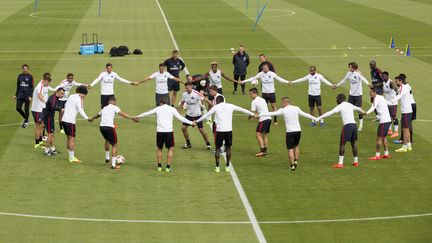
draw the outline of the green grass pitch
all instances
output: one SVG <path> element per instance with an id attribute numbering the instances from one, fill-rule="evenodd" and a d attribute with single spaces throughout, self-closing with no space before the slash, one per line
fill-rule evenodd
<path id="1" fill-rule="evenodd" d="M 257 1 L 250 1 L 246 10 L 246 0 L 159 0 L 187 66 L 192 74 L 208 72 L 210 62 L 215 59 L 229 76 L 232 72 L 230 48 L 243 44 L 251 58 L 248 76 L 256 75 L 259 53 L 265 53 L 274 64 L 279 75 L 289 80 L 305 76 L 310 65 L 316 65 L 320 73 L 336 84 L 346 74 L 348 61 L 357 61 L 363 74 L 370 80 L 368 62 L 374 58 L 381 69 L 389 71 L 392 78 L 403 71 L 412 84 L 418 107 L 418 119 L 415 123 L 413 153 L 397 154 L 393 152 L 398 146 L 390 144 L 392 159 L 372 162 L 366 159 L 374 154 L 374 144 L 377 124 L 368 117 L 358 142 L 360 167 L 335 170 L 330 166 L 336 162 L 341 121 L 339 117 L 327 118 L 327 127 L 308 127 L 309 120 L 302 119 L 302 133 L 300 166 L 294 173 L 288 171 L 283 122 L 271 128 L 269 154 L 266 158 L 256 158 L 255 122 L 242 115 L 235 115 L 233 127 L 234 139 L 232 162 L 266 240 L 272 242 L 432 242 L 432 216 L 379 219 L 379 217 L 432 214 L 432 193 L 430 157 L 432 114 L 430 79 L 432 72 L 432 35 L 431 2 L 423 0 L 269 0 L 256 31 L 252 32 L 257 10 Z M 186 151 L 180 149 L 184 142 L 179 121 L 175 122 L 176 146 L 172 174 L 155 172 L 155 118 L 145 118 L 138 124 L 118 118 L 119 153 L 126 157 L 126 165 L 117 171 L 109 170 L 104 161 L 103 141 L 96 122 L 92 124 L 82 121 L 77 122 L 77 155 L 84 163 L 76 165 L 68 164 L 64 136 L 56 132 L 56 145 L 62 153 L 54 157 L 45 157 L 41 151 L 33 148 L 33 124 L 27 129 L 19 128 L 20 119 L 12 99 L 21 64 L 28 63 L 37 83 L 45 71 L 53 74 L 53 86 L 59 83 L 68 72 L 73 72 L 78 82 L 90 83 L 102 70 L 107 62 L 112 62 L 117 73 L 128 80 L 139 80 L 157 70 L 157 65 L 170 55 L 174 45 L 157 4 L 156 0 L 102 0 L 102 16 L 98 17 L 98 0 L 39 0 L 39 11 L 33 14 L 34 0 L 2 0 L 0 4 L 0 68 L 1 72 L 0 109 L 0 242 L 258 242 L 257 238 L 230 173 L 213 173 L 214 155 L 206 149 L 197 129 L 190 129 L 193 148 Z M 115 88 L 119 107 L 132 115 L 153 108 L 154 83 L 147 83 L 137 87 L 116 83 Z M 82 33 L 98 33 L 106 49 L 123 44 L 143 50 L 144 55 L 110 58 L 107 54 L 91 56 L 78 56 Z M 294 104 L 307 111 L 307 84 L 301 84 L 288 87 L 278 83 L 276 87 L 278 97 L 290 96 Z M 348 84 L 335 90 L 323 85 L 323 110 L 334 108 L 337 93 L 348 93 Z M 85 98 L 85 110 L 89 116 L 99 112 L 99 84 Z M 223 82 L 227 101 L 250 109 L 250 97 L 231 94 L 232 83 Z M 395 37 L 396 47 L 403 51 L 406 44 L 410 44 L 412 56 L 408 57 L 388 48 L 390 36 Z M 153 220 L 165 222 L 119 222 L 68 220 L 64 218 L 82 218 L 121 220 Z M 20 217 L 3 214 L 10 213 L 62 217 L 57 219 Z M 348 166 L 352 160 L 351 150 L 347 147 L 345 162 Z M 365 110 L 371 104 L 364 87 Z M 332 220 L 374 218 L 362 221 Z M 314 222 L 297 222 L 309 220 L 329 220 Z"/>

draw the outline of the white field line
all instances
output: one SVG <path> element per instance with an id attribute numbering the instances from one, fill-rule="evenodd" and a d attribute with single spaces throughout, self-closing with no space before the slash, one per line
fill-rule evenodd
<path id="1" fill-rule="evenodd" d="M 4 216 L 19 217 L 27 218 L 46 219 L 52 220 L 75 221 L 105 222 L 118 223 L 142 223 L 165 224 L 210 224 L 233 225 L 252 224 L 253 222 L 249 221 L 204 221 L 182 220 L 156 220 L 124 219 L 114 219 L 92 218 L 68 217 L 50 216 L 27 214 L 14 213 L 6 212 L 0 212 L 0 216 Z M 311 224 L 328 223 L 347 222 L 366 221 L 385 221 L 397 219 L 406 219 L 413 218 L 428 217 L 432 216 L 432 213 L 424 213 L 420 214 L 399 215 L 395 216 L 372 217 L 356 218 L 334 219 L 303 220 L 274 221 L 265 221 L 255 222 L 261 224 Z"/>
<path id="2" fill-rule="evenodd" d="M 255 233 L 260 243 L 265 243 L 267 242 L 261 229 L 256 219 L 256 217 L 248 200 L 240 182 L 235 172 L 233 165 L 231 163 L 231 167 L 230 174 L 233 180 L 244 206 L 251 223 Z M 167 28 L 174 45 L 176 49 L 180 51 L 180 49 L 176 41 L 164 12 L 158 0 L 155 0 L 158 6 Z M 185 69 L 185 73 L 189 73 L 186 67 Z"/>

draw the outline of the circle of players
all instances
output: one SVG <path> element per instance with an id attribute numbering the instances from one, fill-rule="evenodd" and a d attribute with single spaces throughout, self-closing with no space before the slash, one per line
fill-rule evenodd
<path id="1" fill-rule="evenodd" d="M 115 118 L 116 114 L 139 123 L 141 118 L 155 114 L 157 118 L 157 170 L 162 171 L 162 151 L 164 146 L 168 150 L 165 171 L 172 172 L 172 167 L 174 142 L 173 127 L 173 116 L 182 122 L 182 131 L 187 143 L 181 148 L 188 149 L 192 147 L 189 137 L 188 126 L 197 126 L 206 144 L 206 149 L 211 150 L 211 144 L 203 126 L 204 121 L 212 127 L 215 147 L 215 171 L 220 172 L 220 160 L 221 154 L 226 156 L 225 171 L 230 172 L 232 137 L 232 116 L 234 111 L 245 113 L 251 118 L 257 119 L 256 136 L 260 151 L 254 156 L 261 157 L 267 155 L 268 137 L 273 117 L 273 123 L 277 125 L 277 116 L 283 116 L 286 127 L 286 142 L 290 170 L 294 171 L 299 163 L 299 146 L 301 135 L 299 116 L 311 119 L 311 126 L 325 126 L 324 118 L 340 112 L 343 125 L 340 137 L 339 160 L 333 167 L 344 168 L 345 143 L 350 142 L 354 159 L 352 166 L 359 166 L 358 154 L 356 145 L 357 133 L 363 129 L 363 115 L 375 112 L 378 124 L 376 142 L 376 154 L 368 160 L 390 159 L 387 134 L 394 138 L 399 137 L 397 112 L 398 100 L 401 105 L 401 138 L 393 141 L 403 145 L 394 152 L 412 152 L 412 120 L 416 120 L 416 107 L 411 88 L 403 73 L 391 80 L 387 71 L 382 72 L 373 59 L 369 64 L 371 72 L 371 84 L 358 69 L 358 65 L 354 61 L 348 64 L 348 72 L 339 83 L 333 84 L 317 72 L 316 66 L 310 66 L 308 75 L 293 81 L 289 81 L 277 75 L 273 64 L 269 62 L 264 54 L 259 55 L 260 64 L 257 75 L 246 80 L 247 68 L 251 62 L 242 44 L 236 52 L 232 47 L 233 79 L 219 69 L 217 61 L 211 62 L 209 71 L 204 74 L 191 76 L 188 71 L 184 62 L 178 56 L 178 51 L 174 50 L 171 57 L 159 65 L 159 70 L 141 81 L 128 81 L 113 71 L 113 65 L 108 63 L 105 70 L 90 85 L 76 82 L 72 73 L 67 74 L 65 79 L 55 88 L 50 88 L 51 76 L 48 72 L 43 75 L 43 79 L 35 86 L 27 64 L 22 65 L 22 73 L 18 75 L 16 93 L 13 97 L 16 101 L 16 110 L 24 117 L 23 128 L 28 128 L 29 111 L 30 105 L 35 124 L 35 148 L 44 150 L 44 155 L 51 156 L 58 154 L 54 144 L 55 112 L 59 112 L 59 121 L 60 133 L 66 134 L 69 162 L 74 163 L 81 162 L 75 155 L 76 118 L 78 113 L 90 122 L 101 117 L 100 131 L 105 141 L 105 163 L 111 162 L 111 169 L 119 169 L 125 158 L 118 155 Z M 155 104 L 156 108 L 133 117 L 117 107 L 113 86 L 115 80 L 135 86 L 150 80 L 156 80 Z M 290 86 L 308 81 L 308 93 L 309 113 L 303 112 L 299 107 L 292 105 L 289 97 L 282 97 L 280 110 L 276 108 L 275 80 Z M 233 94 L 237 94 L 238 85 L 240 84 L 242 95 L 245 95 L 245 83 L 251 82 L 253 86 L 249 91 L 249 95 L 252 100 L 250 111 L 226 102 L 222 88 L 222 77 L 234 84 Z M 335 89 L 347 81 L 351 84 L 348 99 L 343 93 L 336 96 L 337 107 L 323 114 L 320 85 L 323 83 Z M 101 111 L 92 117 L 87 116 L 83 108 L 84 99 L 91 88 L 101 82 Z M 362 89 L 363 83 L 368 86 L 372 104 L 368 112 L 362 109 Z M 177 94 L 180 89 L 180 83 L 184 84 L 186 90 L 182 93 L 178 109 L 174 108 Z M 187 78 L 186 83 L 179 79 L 179 73 L 184 70 Z M 181 116 L 177 110 L 187 109 L 186 117 Z M 359 124 L 358 128 L 354 116 L 354 111 L 358 112 Z M 257 88 L 258 80 L 261 81 L 261 98 Z M 68 95 L 75 85 L 77 94 Z M 313 116 L 316 105 L 320 117 Z M 47 131 L 46 141 L 42 138 Z M 381 146 L 385 152 L 381 156 Z M 49 91 L 55 92 L 49 97 Z M 268 109 L 269 102 L 272 112 Z"/>

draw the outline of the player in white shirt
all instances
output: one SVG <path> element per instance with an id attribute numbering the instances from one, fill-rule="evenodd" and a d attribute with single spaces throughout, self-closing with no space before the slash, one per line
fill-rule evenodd
<path id="1" fill-rule="evenodd" d="M 389 73 L 385 70 L 382 74 L 383 84 L 383 88 L 384 96 L 387 102 L 390 115 L 392 119 L 393 123 L 393 131 L 390 126 L 387 134 L 392 136 L 390 137 L 395 137 L 399 136 L 398 130 L 398 126 L 397 109 L 398 103 L 396 100 L 397 93 L 396 92 L 397 88 L 396 84 L 393 80 L 389 79 Z"/>
<path id="2" fill-rule="evenodd" d="M 106 66 L 106 70 L 99 75 L 92 83 L 87 86 L 91 88 L 97 84 L 97 83 L 101 82 L 101 108 L 102 108 L 107 105 L 110 97 L 115 97 L 114 92 L 114 81 L 117 80 L 121 82 L 133 85 L 136 85 L 136 82 L 132 82 L 125 79 L 121 77 L 116 73 L 112 71 L 113 67 L 112 63 L 107 63 Z"/>
<path id="3" fill-rule="evenodd" d="M 216 98 L 220 96 L 222 97 L 224 101 L 222 102 L 225 102 L 225 97 L 217 92 L 217 86 L 215 85 L 211 85 L 209 88 L 209 98 L 205 97 L 204 101 L 209 104 L 209 110 L 214 106 L 216 105 Z M 216 141 L 216 124 L 213 119 L 213 123 L 212 121 L 212 116 L 209 116 L 207 119 L 207 124 L 212 124 L 212 130 L 214 141 Z M 220 153 L 224 153 L 224 147 L 222 147 L 222 152 Z"/>
<path id="4" fill-rule="evenodd" d="M 204 100 L 204 96 L 199 92 L 192 89 L 192 83 L 188 81 L 185 84 L 185 91 L 183 92 L 181 101 L 178 108 L 179 110 L 183 110 L 185 103 L 187 106 L 187 113 L 185 117 L 187 120 L 194 121 L 198 120 L 202 116 L 201 107 L 201 101 Z M 183 123 L 182 130 L 186 143 L 182 148 L 184 149 L 188 149 L 192 147 L 190 140 L 189 134 L 187 128 L 188 130 L 189 123 Z M 197 122 L 196 124 L 202 136 L 206 143 L 207 150 L 211 150 L 211 146 L 208 137 L 203 126 L 203 122 Z"/>
<path id="5" fill-rule="evenodd" d="M 238 111 L 252 116 L 255 114 L 241 107 L 236 106 L 232 104 L 226 103 L 225 104 L 223 96 L 218 96 L 216 99 L 216 105 L 211 108 L 209 112 L 196 121 L 197 123 L 202 121 L 211 115 L 215 114 L 216 132 L 216 137 L 215 146 L 216 144 L 215 159 L 216 165 L 215 172 L 220 172 L 219 161 L 220 161 L 221 147 L 225 142 L 226 157 L 227 158 L 225 172 L 230 172 L 229 167 L 231 159 L 232 133 L 232 117 L 234 111 Z"/>
<path id="6" fill-rule="evenodd" d="M 55 89 L 51 88 L 49 85 L 51 81 L 51 75 L 48 73 L 44 73 L 43 78 L 33 90 L 32 99 L 31 111 L 35 122 L 35 143 L 34 148 L 42 148 L 44 145 L 43 139 L 42 139 L 44 131 L 43 114 L 43 110 L 45 109 L 49 91 L 55 91 Z"/>
<path id="7" fill-rule="evenodd" d="M 310 115 L 315 116 L 314 111 L 315 106 L 316 104 L 318 111 L 320 117 L 322 114 L 322 110 L 321 87 L 321 82 L 325 83 L 326 85 L 331 86 L 334 90 L 336 87 L 336 85 L 331 83 L 320 74 L 316 72 L 316 67 L 314 66 L 310 66 L 309 71 L 311 73 L 304 77 L 290 82 L 290 84 L 293 84 L 308 81 L 308 102 L 310 110 Z M 324 126 L 325 125 L 324 120 L 320 120 L 320 126 Z M 316 126 L 316 123 L 314 119 L 311 124 L 311 126 Z"/>
<path id="8" fill-rule="evenodd" d="M 59 99 L 58 104 L 62 109 L 59 112 L 59 123 L 60 133 L 63 134 L 64 134 L 64 130 L 61 124 L 62 117 L 64 112 L 64 107 L 67 100 L 68 99 L 70 90 L 75 86 L 77 87 L 83 85 L 87 86 L 87 85 L 77 82 L 74 79 L 74 75 L 73 73 L 69 73 L 66 75 L 66 79 L 65 79 L 54 89 L 58 90 L 58 88 L 63 88 L 65 92 L 64 96 L 63 97 Z"/>
<path id="9" fill-rule="evenodd" d="M 263 67 L 263 71 L 258 73 L 255 77 L 250 78 L 243 81 L 241 81 L 241 83 L 252 82 L 256 85 L 258 83 L 258 79 L 260 79 L 262 84 L 262 96 L 266 101 L 266 102 L 271 104 L 272 110 L 273 111 L 277 110 L 276 109 L 276 102 L 275 85 L 274 81 L 275 79 L 282 83 L 289 84 L 289 81 L 284 79 L 280 77 L 275 73 L 269 70 L 269 68 L 268 64 L 264 64 Z M 274 119 L 274 123 L 277 124 L 277 116 L 275 116 Z"/>
<path id="10" fill-rule="evenodd" d="M 92 123 L 92 119 L 88 117 L 83 109 L 83 101 L 88 92 L 87 88 L 84 86 L 79 86 L 76 90 L 76 94 L 70 95 L 65 105 L 65 110 L 62 119 L 62 125 L 65 131 L 67 138 L 66 146 L 67 146 L 69 158 L 69 162 L 74 163 L 80 163 L 81 161 L 76 157 L 74 153 L 75 149 L 76 123 L 76 117 L 78 113 L 85 119 Z"/>
<path id="11" fill-rule="evenodd" d="M 415 102 L 412 90 L 412 88 L 408 81 L 406 81 L 406 75 L 402 73 L 398 76 L 401 77 L 405 83 L 405 85 L 408 85 L 410 91 L 412 111 L 412 121 L 416 120 L 416 115 L 417 111 L 416 102 Z M 410 132 L 410 142 L 413 143 L 413 138 L 412 140 L 413 134 L 413 124 L 411 121 Z M 402 144 L 403 142 L 403 132 L 401 132 L 401 136 L 399 140 L 394 140 L 393 142 L 397 144 Z"/>
<path id="12" fill-rule="evenodd" d="M 299 115 L 311 119 L 316 119 L 311 115 L 304 112 L 298 107 L 290 104 L 290 99 L 287 97 L 282 97 L 281 102 L 282 108 L 274 112 L 261 113 L 261 117 L 267 115 L 272 116 L 276 116 L 283 115 L 286 128 L 286 144 L 288 151 L 288 156 L 290 164 L 290 170 L 293 171 L 295 170 L 298 164 L 300 151 L 299 150 L 299 146 L 301 135 L 301 127 L 299 121 Z"/>
<path id="13" fill-rule="evenodd" d="M 346 142 L 350 142 L 351 144 L 354 159 L 353 162 L 353 166 L 357 167 L 359 164 L 358 159 L 356 142 L 357 138 L 357 125 L 354 118 L 354 111 L 358 111 L 358 112 L 363 114 L 365 112 L 359 107 L 355 106 L 350 103 L 346 102 L 346 96 L 343 94 L 339 94 L 336 99 L 338 105 L 332 110 L 315 119 L 316 121 L 340 112 L 343 124 L 343 126 L 340 138 L 339 155 L 339 160 L 337 164 L 333 165 L 333 167 L 338 168 L 344 168 L 343 161 L 344 163 L 345 146 Z"/>
<path id="14" fill-rule="evenodd" d="M 358 107 L 362 108 L 362 96 L 363 92 L 362 87 L 362 83 L 364 83 L 370 87 L 372 87 L 372 86 L 366 79 L 358 69 L 358 64 L 354 62 L 351 62 L 348 64 L 349 70 L 345 77 L 336 85 L 337 87 L 341 85 L 347 80 L 349 80 L 350 84 L 350 90 L 349 95 L 348 102 Z M 359 124 L 358 131 L 361 131 L 363 127 L 363 114 L 359 113 Z"/>
<path id="15" fill-rule="evenodd" d="M 179 83 L 184 83 L 178 78 L 165 71 L 165 66 L 162 62 L 160 65 L 159 63 L 159 71 L 154 73 L 143 80 L 136 83 L 138 85 L 142 83 L 146 82 L 150 80 L 155 79 L 156 83 L 155 102 L 156 106 L 159 106 L 161 98 L 166 97 L 168 97 L 168 105 L 170 105 L 169 93 L 168 88 L 168 80 L 172 80 Z"/>
<path id="16" fill-rule="evenodd" d="M 195 81 L 203 80 L 209 78 L 210 82 L 209 86 L 214 85 L 216 85 L 218 89 L 217 90 L 218 94 L 223 94 L 222 77 L 231 82 L 235 83 L 239 83 L 239 82 L 230 77 L 226 76 L 224 72 L 222 70 L 218 69 L 218 62 L 212 60 L 211 65 L 211 69 L 206 73 L 198 77 L 200 78 L 192 81 L 193 82 L 197 82 Z"/>
<path id="17" fill-rule="evenodd" d="M 388 145 L 386 135 L 387 137 L 387 132 L 391 125 L 391 118 L 390 113 L 388 107 L 388 103 L 386 99 L 381 95 L 377 94 L 376 88 L 370 88 L 370 95 L 372 99 L 373 97 L 373 102 L 371 108 L 365 114 L 370 114 L 376 110 L 379 120 L 379 124 L 377 132 L 376 147 L 376 152 L 375 156 L 369 158 L 369 160 L 375 160 L 386 159 L 390 158 L 388 149 Z M 380 150 L 380 149 L 383 144 L 384 148 L 384 155 L 381 157 Z"/>
<path id="18" fill-rule="evenodd" d="M 267 155 L 268 141 L 268 135 L 270 132 L 271 120 L 272 120 L 270 116 L 258 116 L 259 121 L 256 128 L 256 137 L 260 150 L 261 151 L 254 156 L 259 157 Z M 251 111 L 257 115 L 261 115 L 263 113 L 267 113 L 269 112 L 267 104 L 265 100 L 258 95 L 258 89 L 254 87 L 254 88 L 249 89 L 249 95 L 252 100 L 251 105 Z"/>
<path id="19" fill-rule="evenodd" d="M 139 115 L 135 118 L 135 121 L 139 121 L 139 117 L 140 118 L 156 114 L 157 120 L 157 132 L 156 136 L 157 146 L 157 170 L 162 172 L 162 150 L 164 145 L 168 150 L 167 159 L 166 172 L 172 172 L 171 166 L 173 158 L 173 154 L 175 143 L 173 129 L 173 117 L 176 117 L 180 122 L 186 123 L 190 125 L 195 126 L 196 123 L 188 120 L 180 115 L 177 109 L 168 105 L 170 99 L 166 97 L 162 97 L 160 101 L 160 105 L 153 109 L 149 111 L 143 113 Z"/>
<path id="20" fill-rule="evenodd" d="M 118 146 L 117 147 L 118 142 L 116 129 L 114 123 L 114 121 L 116 114 L 128 119 L 133 119 L 134 117 L 122 111 L 116 104 L 116 98 L 112 96 L 109 100 L 109 104 L 102 109 L 99 113 L 94 116 L 91 120 L 97 119 L 101 117 L 100 127 L 100 131 L 105 140 L 104 149 L 105 147 L 105 162 L 109 164 L 110 158 L 110 144 L 111 146 L 111 156 L 112 154 L 111 163 L 111 169 L 119 169 L 121 164 L 117 164 Z"/>
<path id="21" fill-rule="evenodd" d="M 411 140 L 411 133 L 410 129 L 412 125 L 412 117 L 413 113 L 412 104 L 411 87 L 405 82 L 405 78 L 403 76 L 399 76 L 395 78 L 397 86 L 399 87 L 398 94 L 396 97 L 396 101 L 400 100 L 401 112 L 401 121 L 403 141 L 403 146 L 394 152 L 405 152 L 412 151 Z"/>

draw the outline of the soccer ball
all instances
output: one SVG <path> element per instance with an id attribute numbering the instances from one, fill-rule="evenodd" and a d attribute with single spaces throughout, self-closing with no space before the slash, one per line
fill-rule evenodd
<path id="1" fill-rule="evenodd" d="M 116 161 L 117 165 L 121 165 L 125 163 L 125 159 L 122 155 L 118 155 L 117 158 L 117 163 Z"/>
<path id="2" fill-rule="evenodd" d="M 201 86 L 204 87 L 206 86 L 206 80 L 201 80 L 200 83 Z"/>
<path id="3" fill-rule="evenodd" d="M 258 84 L 258 80 L 254 80 L 251 82 L 253 86 L 259 85 Z"/>

